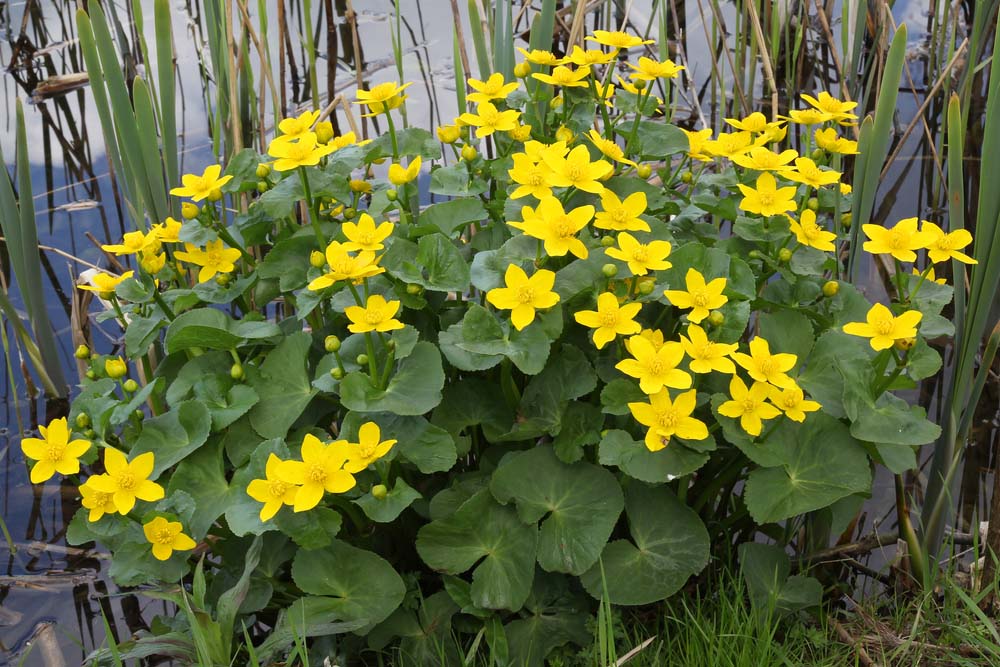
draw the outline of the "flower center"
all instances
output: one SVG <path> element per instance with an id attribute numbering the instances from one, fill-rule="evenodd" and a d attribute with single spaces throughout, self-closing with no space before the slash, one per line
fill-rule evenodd
<path id="1" fill-rule="evenodd" d="M 55 462 L 61 460 L 65 453 L 65 446 L 55 445 L 50 443 L 47 448 L 46 453 L 46 459 Z"/>
<path id="2" fill-rule="evenodd" d="M 532 171 L 528 179 L 529 185 L 534 186 L 539 186 L 543 185 L 544 181 L 542 174 L 538 171 Z"/>
<path id="3" fill-rule="evenodd" d="M 487 126 L 491 126 L 496 125 L 499 119 L 499 111 L 484 110 L 480 114 L 481 119 L 483 120 L 483 124 Z"/>
<path id="4" fill-rule="evenodd" d="M 209 189 L 209 185 L 208 180 L 202 177 L 198 176 L 194 176 L 191 180 L 191 189 L 197 191 L 204 191 Z"/>
<path id="5" fill-rule="evenodd" d="M 132 489 L 136 486 L 136 480 L 133 474 L 127 470 L 118 474 L 116 479 L 118 487 L 123 490 L 128 491 Z"/>
<path id="6" fill-rule="evenodd" d="M 875 323 L 874 326 L 875 330 L 879 333 L 879 335 L 885 336 L 890 334 L 893 329 L 893 325 L 892 321 L 885 319 L 887 320 L 881 320 Z"/>
<path id="7" fill-rule="evenodd" d="M 288 485 L 283 481 L 274 479 L 276 480 L 269 480 L 268 489 L 271 496 L 275 498 L 281 498 L 285 495 Z"/>
<path id="8" fill-rule="evenodd" d="M 759 368 L 762 374 L 766 376 L 769 376 L 777 370 L 774 364 L 773 359 L 767 358 L 759 362 Z"/>
<path id="9" fill-rule="evenodd" d="M 573 227 L 566 218 L 562 218 L 556 225 L 556 232 L 559 237 L 567 238 L 574 235 L 575 231 Z"/>
<path id="10" fill-rule="evenodd" d="M 786 408 L 791 409 L 795 407 L 799 403 L 797 396 L 793 395 L 789 395 L 783 399 L 783 403 Z"/>
<path id="11" fill-rule="evenodd" d="M 359 236 L 361 246 L 362 245 L 369 246 L 374 244 L 374 235 L 371 233 L 364 233 Z"/>
<path id="12" fill-rule="evenodd" d="M 655 359 L 649 366 L 649 370 L 651 374 L 657 376 L 663 373 L 665 369 L 665 364 L 659 359 Z"/>
<path id="13" fill-rule="evenodd" d="M 335 266 L 333 267 L 336 272 L 345 275 L 350 275 L 354 269 L 354 261 L 350 258 L 345 258 L 336 262 Z"/>
<path id="14" fill-rule="evenodd" d="M 360 443 L 360 452 L 362 457 L 367 459 L 373 457 L 376 451 L 376 445 L 371 443 Z"/>
<path id="15" fill-rule="evenodd" d="M 600 318 L 601 326 L 608 328 L 613 328 L 617 325 L 618 319 L 617 313 L 600 313 Z"/>
<path id="16" fill-rule="evenodd" d="M 757 401 L 754 399 L 748 396 L 741 401 L 742 408 L 744 413 L 749 414 L 754 413 L 757 407 Z"/>
<path id="17" fill-rule="evenodd" d="M 312 152 L 312 148 L 303 142 L 300 141 L 290 145 L 289 152 L 289 158 L 293 160 L 301 160 L 307 157 Z"/>
<path id="18" fill-rule="evenodd" d="M 632 257 L 635 262 L 643 264 L 649 262 L 649 255 L 647 246 L 640 245 L 632 251 Z"/>
<path id="19" fill-rule="evenodd" d="M 323 484 L 325 482 L 327 475 L 323 466 L 314 463 L 309 466 L 307 473 L 307 477 L 310 482 Z"/>
<path id="20" fill-rule="evenodd" d="M 384 318 L 381 308 L 370 307 L 365 313 L 365 323 L 374 325 L 382 322 Z"/>
<path id="21" fill-rule="evenodd" d="M 906 249 L 907 236 L 900 231 L 894 230 L 889 234 L 888 245 L 894 249 Z"/>
<path id="22" fill-rule="evenodd" d="M 517 289 L 516 297 L 518 302 L 522 304 L 529 304 L 533 302 L 534 298 L 534 290 L 529 286 L 522 286 Z"/>
<path id="23" fill-rule="evenodd" d="M 218 266 L 222 264 L 223 260 L 221 252 L 215 250 L 211 250 L 206 252 L 206 261 L 208 266 Z"/>
<path id="24" fill-rule="evenodd" d="M 710 295 L 706 291 L 702 290 L 698 290 L 691 292 L 692 302 L 698 307 L 703 308 L 707 307 L 710 299 Z"/>
<path id="25" fill-rule="evenodd" d="M 678 420 L 678 416 L 675 410 L 669 410 L 660 414 L 658 422 L 661 427 L 666 428 L 674 428 L 677 424 Z"/>
<path id="26" fill-rule="evenodd" d="M 585 175 L 584 169 L 580 165 L 574 164 L 569 166 L 568 173 L 570 179 L 574 181 L 581 180 Z"/>
<path id="27" fill-rule="evenodd" d="M 155 541 L 160 544 L 166 545 L 170 545 L 173 541 L 173 535 L 171 531 L 167 528 L 162 528 L 156 531 L 155 537 Z"/>
<path id="28" fill-rule="evenodd" d="M 763 207 L 771 206 L 774 202 L 774 196 L 770 194 L 758 193 L 759 201 Z"/>
<path id="29" fill-rule="evenodd" d="M 624 223 L 628 218 L 628 214 L 627 210 L 623 208 L 619 208 L 612 212 L 611 217 L 618 223 Z"/>

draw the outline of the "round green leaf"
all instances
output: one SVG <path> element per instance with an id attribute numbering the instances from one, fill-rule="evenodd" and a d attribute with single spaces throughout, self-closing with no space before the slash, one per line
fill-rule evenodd
<path id="1" fill-rule="evenodd" d="M 400 415 L 421 415 L 433 409 L 441 400 L 441 392 L 445 379 L 439 351 L 431 342 L 420 342 L 415 345 L 411 354 L 400 362 L 395 373 L 384 390 L 377 388 L 366 374 L 359 372 L 350 373 L 342 380 L 340 389 L 342 402 L 348 409 L 360 412 L 390 412 Z"/>

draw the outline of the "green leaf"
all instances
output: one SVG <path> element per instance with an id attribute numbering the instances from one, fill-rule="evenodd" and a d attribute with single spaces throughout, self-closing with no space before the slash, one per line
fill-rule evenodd
<path id="1" fill-rule="evenodd" d="M 154 468 L 150 478 L 155 480 L 163 472 L 175 465 L 204 444 L 208 437 L 211 425 L 211 419 L 208 409 L 199 401 L 184 401 L 164 414 L 144 420 L 141 432 L 130 450 L 130 459 L 146 452 L 153 452 L 155 456 Z"/>
<path id="2" fill-rule="evenodd" d="M 790 372 L 794 375 L 795 370 L 803 364 L 808 356 L 815 338 L 811 321 L 804 315 L 795 311 L 782 309 L 772 312 L 762 312 L 758 314 L 759 330 L 759 335 L 768 342 L 772 354 L 783 353 L 795 354 L 799 360 Z"/>
<path id="3" fill-rule="evenodd" d="M 566 407 L 561 419 L 561 426 L 558 434 L 553 441 L 554 450 L 558 458 L 565 463 L 573 463 L 581 459 L 584 454 L 584 446 L 598 443 L 601 438 L 600 434 L 604 421 L 604 417 L 599 407 L 590 403 L 580 402 L 571 402 Z"/>
<path id="4" fill-rule="evenodd" d="M 620 605 L 639 605 L 652 603 L 666 598 L 681 588 L 690 576 L 698 573 L 707 564 L 709 555 L 709 536 L 698 515 L 682 503 L 665 487 L 650 487 L 636 482 L 626 489 L 625 502 L 632 542 L 623 539 L 610 542 L 605 548 L 599 562 L 581 576 L 581 581 L 588 592 L 597 599 L 601 599 L 606 589 L 610 603 Z"/>
<path id="5" fill-rule="evenodd" d="M 308 271 L 310 267 L 310 253 L 316 249 L 316 240 L 311 234 L 292 237 L 279 242 L 268 251 L 264 259 L 257 267 L 257 272 L 261 279 L 277 279 L 281 291 L 288 292 L 298 289 L 306 285 Z"/>
<path id="6" fill-rule="evenodd" d="M 167 352 L 172 353 L 192 347 L 227 350 L 232 349 L 248 340 L 259 340 L 279 336 L 282 332 L 275 323 L 263 321 L 235 321 L 223 312 L 212 308 L 200 308 L 180 314 L 173 320 L 168 328 L 165 341 Z"/>
<path id="7" fill-rule="evenodd" d="M 100 542 L 107 543 L 112 538 L 125 532 L 132 523 L 127 517 L 117 514 L 106 514 L 95 522 L 89 522 L 89 516 L 90 510 L 81 507 L 74 514 L 72 519 L 67 527 L 66 540 L 70 545 L 78 546 L 90 542 Z"/>
<path id="8" fill-rule="evenodd" d="M 456 439 L 467 427 L 481 425 L 488 440 L 494 440 L 505 432 L 513 421 L 515 417 L 504 401 L 494 400 L 496 388 L 494 384 L 483 378 L 474 376 L 466 376 L 448 384 L 444 389 L 442 402 L 435 409 L 431 420 L 434 424 L 443 428 Z"/>
<path id="9" fill-rule="evenodd" d="M 420 224 L 434 225 L 449 237 L 472 222 L 480 222 L 487 219 L 487 213 L 479 197 L 455 199 L 429 206 L 420 213 Z"/>
<path id="10" fill-rule="evenodd" d="M 614 415 L 625 415 L 630 414 L 628 402 L 641 402 L 645 399 L 645 395 L 641 390 L 636 382 L 622 378 L 617 378 L 607 383 L 601 391 L 601 403 L 603 412 Z"/>
<path id="11" fill-rule="evenodd" d="M 397 443 L 386 456 L 386 460 L 392 460 L 398 455 L 412 463 L 423 473 L 427 474 L 451 470 L 457 459 L 456 444 L 451 435 L 442 428 L 431 424 L 423 416 L 402 416 L 391 413 L 358 413 L 350 412 L 344 419 L 342 425 L 343 437 L 356 438 L 358 430 L 363 422 L 372 421 L 379 424 L 382 439 L 396 439 Z"/>
<path id="12" fill-rule="evenodd" d="M 439 351 L 430 342 L 418 342 L 409 356 L 400 361 L 395 373 L 384 390 L 377 388 L 366 374 L 359 372 L 350 373 L 342 380 L 340 388 L 342 404 L 349 409 L 360 412 L 390 412 L 400 415 L 421 415 L 433 409 L 441 400 L 441 392 L 445 379 Z"/>
<path id="13" fill-rule="evenodd" d="M 483 489 L 467 500 L 451 515 L 423 526 L 417 534 L 416 548 L 424 562 L 433 569 L 451 574 L 460 574 L 473 567 L 471 595 L 475 605 L 485 609 L 506 609 L 515 611 L 523 605 L 531 590 L 538 537 L 537 528 L 523 524 L 513 509 L 498 504 L 487 489 Z"/>
<path id="14" fill-rule="evenodd" d="M 269 454 L 273 453 L 283 460 L 292 458 L 288 448 L 282 439 L 272 439 L 260 443 L 253 451 L 247 464 L 233 474 L 231 484 L 231 495 L 225 511 L 226 522 L 232 532 L 240 537 L 250 534 L 258 535 L 270 530 L 279 530 L 276 521 L 262 522 L 259 517 L 263 504 L 249 496 L 245 491 L 253 479 L 266 479 L 265 468 Z M 282 507 L 278 514 L 293 512 L 291 507 Z"/>
<path id="15" fill-rule="evenodd" d="M 457 246 L 445 235 L 436 233 L 422 236 L 417 244 L 401 239 L 395 239 L 380 261 L 390 275 L 405 282 L 418 284 L 431 291 L 452 292 L 463 292 L 468 288 L 470 281 L 470 268 Z"/>
<path id="16" fill-rule="evenodd" d="M 441 144 L 433 134 L 421 127 L 411 127 L 396 131 L 396 144 L 399 155 L 413 157 L 420 156 L 424 161 L 440 159 L 441 155 Z M 384 133 L 366 146 L 365 162 L 371 162 L 380 158 L 393 158 L 393 148 L 392 139 L 389 133 Z"/>
<path id="17" fill-rule="evenodd" d="M 438 339 L 440 350 L 449 363 L 457 369 L 465 371 L 477 371 L 486 370 L 495 366 L 503 360 L 503 356 L 498 354 L 494 355 L 474 353 L 467 350 L 460 346 L 463 342 L 463 323 L 459 322 L 439 332 Z"/>
<path id="18" fill-rule="evenodd" d="M 167 321 L 162 315 L 154 314 L 146 317 L 136 316 L 131 319 L 125 333 L 126 356 L 133 358 L 143 355 L 158 336 L 161 328 Z"/>
<path id="19" fill-rule="evenodd" d="M 297 332 L 284 338 L 280 344 L 269 353 L 257 372 L 248 372 L 248 380 L 260 398 L 249 413 L 250 423 L 263 438 L 275 438 L 284 437 L 290 428 L 300 416 L 317 391 L 312 385 L 309 371 L 308 356 L 312 340 L 309 333 Z"/>
<path id="20" fill-rule="evenodd" d="M 308 511 L 296 513 L 284 508 L 274 518 L 275 526 L 284 534 L 291 538 L 296 544 L 304 549 L 320 549 L 329 545 L 340 531 L 342 520 L 340 513 L 327 507 L 320 506 Z"/>
<path id="21" fill-rule="evenodd" d="M 542 569 L 579 575 L 592 566 L 599 557 L 624 506 L 621 490 L 613 475 L 599 466 L 583 462 L 567 464 L 558 459 L 552 449 L 546 446 L 539 447 L 508 456 L 494 473 L 490 487 L 495 498 L 502 503 L 515 502 L 520 520 L 530 524 L 541 521 L 538 543 L 538 561 Z"/>
<path id="22" fill-rule="evenodd" d="M 488 185 L 485 179 L 470 179 L 468 167 L 464 161 L 449 166 L 436 168 L 431 171 L 431 178 L 429 188 L 429 193 L 455 197 L 477 196 L 487 191 Z"/>
<path id="23" fill-rule="evenodd" d="M 822 334 L 813 346 L 804 371 L 798 379 L 799 383 L 811 397 L 822 405 L 824 412 L 838 418 L 846 417 L 843 401 L 845 385 L 857 385 L 867 382 L 873 352 L 866 341 L 858 337 L 849 335 L 837 330 L 831 329 Z"/>
<path id="24" fill-rule="evenodd" d="M 869 492 L 871 487 L 871 473 L 866 452 L 841 422 L 823 413 L 810 413 L 803 424 L 796 424 L 794 428 L 778 428 L 770 437 L 783 442 L 790 454 L 787 462 L 780 466 L 753 470 L 748 477 L 744 497 L 749 512 L 758 523 L 771 523 L 828 506 L 841 498 L 852 494 Z"/>
<path id="25" fill-rule="evenodd" d="M 865 388 L 859 391 L 856 387 L 848 387 L 845 393 L 844 405 L 849 417 L 852 421 L 850 432 L 857 439 L 874 443 L 890 445 L 906 445 L 913 446 L 931 443 L 941 435 L 941 427 L 926 419 L 926 411 L 921 406 L 911 406 L 904 400 L 888 392 L 884 393 L 873 403 Z"/>
<path id="26" fill-rule="evenodd" d="M 638 125 L 636 136 L 638 140 L 640 153 L 645 158 L 660 158 L 688 151 L 689 147 L 689 142 L 686 135 L 677 127 L 671 123 L 641 120 Z M 630 130 L 632 125 L 628 123 L 625 127 Z M 625 132 L 620 130 L 621 134 L 628 136 Z"/>
<path id="27" fill-rule="evenodd" d="M 599 463 L 607 466 L 614 465 L 631 477 L 652 484 L 664 483 L 696 471 L 708 461 L 709 455 L 705 452 L 692 450 L 673 440 L 665 449 L 655 452 L 650 451 L 643 441 L 636 441 L 625 431 L 614 429 L 608 431 L 600 441 L 599 454 Z"/>
<path id="28" fill-rule="evenodd" d="M 764 613 L 778 612 L 780 616 L 817 606 L 821 603 L 823 590 L 820 582 L 811 577 L 799 576 L 789 576 L 791 567 L 790 560 L 787 554 L 777 546 L 751 542 L 739 545 L 739 555 L 742 575 L 747 584 L 751 599 L 756 607 Z"/>
<path id="29" fill-rule="evenodd" d="M 784 216 L 756 217 L 738 216 L 733 225 L 733 232 L 737 237 L 754 242 L 772 243 L 783 240 L 790 235 L 788 218 Z"/>
<path id="30" fill-rule="evenodd" d="M 422 497 L 421 494 L 408 485 L 400 476 L 395 482 L 393 487 L 384 498 L 380 499 L 374 497 L 370 492 L 353 502 L 362 508 L 366 515 L 371 519 L 379 523 L 388 523 L 393 521 L 408 507 L 416 500 Z"/>
<path id="31" fill-rule="evenodd" d="M 503 355 L 510 359 L 517 368 L 527 375 L 535 375 L 543 369 L 549 354 L 550 341 L 539 323 L 534 323 L 521 331 L 513 330 L 508 333 L 492 313 L 477 304 L 471 304 L 462 321 L 462 341 L 457 346 L 466 351 L 481 355 Z"/>

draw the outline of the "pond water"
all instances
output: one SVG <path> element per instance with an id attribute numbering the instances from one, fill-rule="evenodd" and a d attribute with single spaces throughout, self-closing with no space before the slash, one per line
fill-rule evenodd
<path id="1" fill-rule="evenodd" d="M 68 547 L 64 539 L 67 522 L 78 506 L 75 486 L 54 481 L 42 487 L 30 486 L 19 444 L 20 436 L 65 407 L 30 398 L 22 380 L 0 373 L 0 513 L 16 547 L 15 553 L 0 539 L 0 665 L 73 665 L 105 641 L 105 619 L 115 637 L 126 638 L 163 609 L 162 603 L 132 592 L 118 591 L 105 576 L 108 564 L 105 554 Z M 74 276 L 91 264 L 101 265 L 104 259 L 96 243 L 118 238 L 130 228 L 107 168 L 100 125 L 87 87 L 44 100 L 33 100 L 24 106 L 40 243 L 43 247 L 44 289 L 63 364 L 72 383 L 79 376 L 73 353 L 70 297 Z M 0 7 L 0 60 L 7 69 L 2 78 L 4 107 L 0 108 L 0 147 L 10 161 L 14 151 L 14 99 L 30 100 L 41 79 L 82 71 L 74 21 L 76 0 L 17 0 Z M 431 129 L 455 116 L 451 4 L 446 0 L 404 0 L 400 1 L 404 80 L 414 81 L 408 105 L 409 123 Z M 198 172 L 214 159 L 200 71 L 207 52 L 199 0 L 171 1 L 181 109 L 178 116 L 183 172 Z M 912 133 L 888 173 L 875 214 L 881 220 L 939 214 L 943 199 L 935 184 L 932 157 L 920 131 Z M 393 2 L 357 0 L 352 5 L 357 12 L 364 80 L 372 84 L 399 78 L 392 55 Z M 336 8 L 332 45 L 318 36 L 320 88 L 354 99 L 354 58 L 345 3 L 313 1 L 314 8 L 324 5 Z M 918 91 L 900 91 L 898 127 L 908 124 L 928 87 L 924 44 L 930 0 L 896 1 L 893 12 L 896 23 L 907 23 L 911 36 L 909 68 Z M 963 515 L 966 519 L 985 510 L 983 489 L 995 432 L 996 391 L 984 409 L 985 425 L 977 429 L 963 488 Z M 697 88 L 709 79 L 714 50 L 709 45 L 710 17 L 697 0 L 682 1 L 689 69 Z M 894 524 L 892 478 L 879 479 L 860 531 L 891 530 Z M 290 108 L 303 106 L 307 92 L 301 76 L 304 54 L 298 45 L 292 49 L 298 80 L 289 69 L 284 84 Z M 91 324 L 92 337 L 99 352 L 111 352 L 122 335 L 113 322 Z M 642 30 L 649 22 L 651 2 L 629 2 L 629 19 Z M 125 3 L 104 3 L 128 31 L 135 27 Z M 152 0 L 141 1 L 146 39 L 153 44 Z M 286 20 L 299 25 L 302 3 L 286 0 Z M 278 24 L 278 0 L 266 0 L 270 26 Z M 722 3 L 722 18 L 731 26 L 737 11 L 732 3 Z M 865 277 L 874 296 L 881 288 L 877 273 Z M 933 388 L 924 388 L 924 403 L 933 400 Z M 276 59 L 279 45 L 268 43 Z M 705 117 L 718 117 L 706 105 Z"/>

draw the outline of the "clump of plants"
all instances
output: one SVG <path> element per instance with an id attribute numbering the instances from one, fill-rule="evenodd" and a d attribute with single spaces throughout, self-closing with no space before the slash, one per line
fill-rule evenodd
<path id="1" fill-rule="evenodd" d="M 884 260 L 896 287 L 889 304 L 872 303 L 843 276 L 849 235 L 851 188 L 842 178 L 842 161 L 858 148 L 843 132 L 854 123 L 853 106 L 821 92 L 784 116 L 727 119 L 730 131 L 684 130 L 670 123 L 670 84 L 682 68 L 672 62 L 626 55 L 646 42 L 625 33 L 597 31 L 565 58 L 533 49 L 509 72 L 469 81 L 461 116 L 434 134 L 405 124 L 406 84 L 386 83 L 358 92 L 357 104 L 387 130 L 369 142 L 335 132 L 315 111 L 282 120 L 265 156 L 248 149 L 173 188 L 184 215 L 144 224 L 107 249 L 135 267 L 122 275 L 98 274 L 87 285 L 125 332 L 120 356 L 77 351 L 90 367 L 69 414 L 22 443 L 37 484 L 57 474 L 79 477 L 81 508 L 68 528 L 71 543 L 99 542 L 112 552 L 111 576 L 122 585 L 185 583 L 159 592 L 187 613 L 158 622 L 123 650 L 158 650 L 229 663 L 236 635 L 261 663 L 303 648 L 304 638 L 337 635 L 336 651 L 358 659 L 389 649 L 437 665 L 454 635 L 532 666 L 563 645 L 587 644 L 596 605 L 647 605 L 672 596 L 718 552 L 763 533 L 776 545 L 740 549 L 745 562 L 780 573 L 761 584 L 784 612 L 816 605 L 822 590 L 813 578 L 788 575 L 786 548 L 806 553 L 845 528 L 870 490 L 875 465 L 901 472 L 914 467 L 916 446 L 935 440 L 940 429 L 894 393 L 938 372 L 942 358 L 928 342 L 953 333 L 941 312 L 953 292 L 933 268 L 962 255 L 972 237 L 912 218 L 889 228 L 864 224 L 864 250 Z M 423 189 L 444 200 L 423 206 Z"/>

